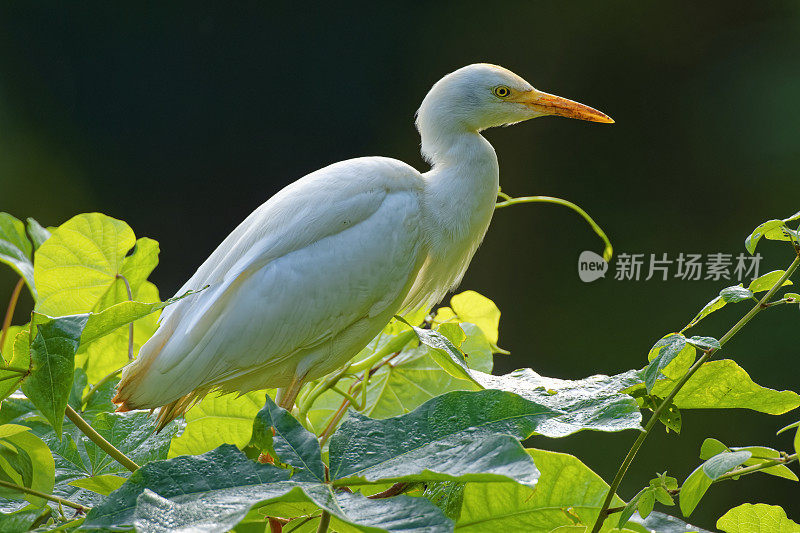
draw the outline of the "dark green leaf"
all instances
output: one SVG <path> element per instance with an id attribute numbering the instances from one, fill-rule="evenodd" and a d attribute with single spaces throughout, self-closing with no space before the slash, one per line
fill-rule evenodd
<path id="1" fill-rule="evenodd" d="M 452 530 L 452 523 L 426 499 L 403 496 L 379 500 L 370 500 L 357 493 L 333 492 L 329 486 L 314 482 L 289 481 L 289 471 L 248 460 L 235 446 L 225 445 L 201 456 L 183 456 L 168 460 L 149 463 L 134 473 L 126 483 L 103 503 L 94 507 L 87 516 L 84 527 L 105 528 L 136 525 L 138 529 L 155 532 L 190 531 L 224 531 L 230 529 L 245 517 L 252 506 L 272 501 L 297 502 L 312 502 L 345 523 L 353 525 L 359 531 L 386 531 L 407 532 L 423 530 L 440 533 Z M 181 524 L 183 529 L 177 530 L 174 524 Z"/>
<path id="2" fill-rule="evenodd" d="M 442 510 L 445 515 L 453 521 L 457 521 L 460 515 L 464 491 L 466 484 L 461 482 L 456 482 L 449 481 L 445 482 L 436 482 L 428 483 L 425 489 L 423 496 L 429 500 L 435 505 Z"/>
<path id="3" fill-rule="evenodd" d="M 502 376 L 494 376 L 473 370 L 473 375 L 485 389 L 496 389 L 512 392 L 528 400 L 552 408 L 553 415 L 540 422 L 536 428 L 536 433 L 551 437 L 562 437 L 584 429 L 612 432 L 640 428 L 641 414 L 635 400 L 620 391 L 642 381 L 638 371 L 631 371 L 613 376 L 597 375 L 575 381 L 544 377 L 539 375 L 530 368 L 517 370 Z"/>
<path id="4" fill-rule="evenodd" d="M 529 437 L 541 422 L 556 413 L 549 408 L 524 399 L 511 393 L 494 390 L 473 392 L 451 392 L 430 400 L 408 415 L 382 420 L 371 419 L 352 411 L 330 442 L 330 476 L 338 484 L 347 484 L 382 481 L 443 481 L 452 479 L 484 481 L 508 478 L 533 487 L 538 477 L 538 471 L 517 440 Z"/>
<path id="5" fill-rule="evenodd" d="M 55 318 L 37 326 L 31 346 L 32 373 L 23 384 L 22 389 L 25 394 L 48 420 L 52 425 L 56 433 L 60 437 L 63 418 L 72 385 L 74 365 L 74 355 L 78 348 L 80 336 L 87 319 L 87 314 Z"/>
<path id="6" fill-rule="evenodd" d="M 475 381 L 466 363 L 463 353 L 443 334 L 437 331 L 413 327 L 414 332 L 422 343 L 431 348 L 431 354 L 433 358 L 447 373 L 456 378 Z"/>
<path id="7" fill-rule="evenodd" d="M 695 336 L 688 339 L 687 338 L 687 342 L 695 347 L 705 351 L 713 349 L 718 350 L 722 348 L 718 340 L 712 337 L 703 337 Z"/>
<path id="8" fill-rule="evenodd" d="M 725 288 L 720 291 L 720 295 L 726 303 L 738 303 L 745 300 L 754 299 L 754 293 L 740 285 Z"/>
<path id="9" fill-rule="evenodd" d="M 713 533 L 709 531 L 687 523 L 675 517 L 659 512 L 652 512 L 645 520 L 635 514 L 631 519 L 631 522 L 644 526 L 648 532 L 667 533 Z"/>
<path id="10" fill-rule="evenodd" d="M 259 411 L 254 420 L 251 443 L 265 450 L 273 450 L 281 462 L 303 470 L 305 474 L 301 473 L 296 475 L 303 475 L 303 480 L 325 481 L 324 465 L 321 458 L 321 451 L 316 436 L 303 428 L 297 420 L 284 409 L 279 406 L 267 395 L 264 407 Z"/>
<path id="11" fill-rule="evenodd" d="M 680 508 L 684 516 L 689 516 L 696 507 L 714 480 L 743 463 L 752 456 L 750 452 L 742 451 L 738 452 L 723 452 L 709 459 L 691 473 L 681 487 L 680 496 Z"/>
<path id="12" fill-rule="evenodd" d="M 0 513 L 0 530 L 4 533 L 22 533 L 31 530 L 34 523 L 41 518 L 49 516 L 51 512 L 50 508 L 44 507 L 28 506 L 23 509 L 9 514 L 4 513 Z"/>
<path id="13" fill-rule="evenodd" d="M 27 220 L 27 234 L 33 244 L 33 251 L 37 250 L 51 235 L 50 231 L 39 224 L 35 219 L 28 217 Z"/>

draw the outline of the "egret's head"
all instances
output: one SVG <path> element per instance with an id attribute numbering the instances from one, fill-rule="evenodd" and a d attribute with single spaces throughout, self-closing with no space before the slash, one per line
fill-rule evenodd
<path id="1" fill-rule="evenodd" d="M 494 65 L 482 63 L 467 66 L 446 75 L 433 86 L 423 101 L 417 115 L 417 126 L 423 136 L 427 133 L 439 136 L 446 131 L 479 131 L 492 127 L 506 125 L 546 115 L 554 115 L 596 122 L 613 123 L 612 119 L 598 110 L 570 100 L 539 91 L 526 81 L 507 69 Z"/>

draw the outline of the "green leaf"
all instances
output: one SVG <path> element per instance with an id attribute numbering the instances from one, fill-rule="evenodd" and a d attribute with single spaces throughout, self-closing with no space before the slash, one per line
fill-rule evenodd
<path id="1" fill-rule="evenodd" d="M 752 293 L 756 293 L 770 290 L 775 285 L 776 285 L 785 274 L 785 270 L 777 270 L 763 275 L 752 281 L 748 288 Z M 787 279 L 782 286 L 788 286 L 793 284 L 792 281 Z"/>
<path id="2" fill-rule="evenodd" d="M 7 533 L 23 533 L 33 529 L 33 524 L 41 518 L 45 521 L 45 517 L 51 515 L 51 509 L 48 507 L 42 507 L 28 506 L 20 510 L 9 514 L 0 513 L 0 531 Z"/>
<path id="3" fill-rule="evenodd" d="M 492 346 L 479 327 L 471 323 L 463 322 L 459 324 L 461 328 L 466 335 L 466 339 L 459 347 L 465 355 L 466 362 L 469 368 L 481 371 L 487 373 L 491 373 L 493 366 L 493 350 Z"/>
<path id="4" fill-rule="evenodd" d="M 668 533 L 712 533 L 709 531 L 689 524 L 675 517 L 659 512 L 653 512 L 645 519 L 634 515 L 628 525 L 629 526 L 634 523 L 644 526 L 647 532 Z"/>
<path id="5" fill-rule="evenodd" d="M 337 485 L 398 481 L 442 481 L 458 479 L 462 481 L 488 481 L 508 478 L 534 487 L 539 472 L 517 441 L 531 435 L 543 420 L 554 414 L 551 409 L 503 391 L 487 390 L 475 392 L 456 391 L 434 398 L 407 415 L 381 420 L 371 419 L 353 411 L 330 440 L 330 475 Z"/>
<path id="6" fill-rule="evenodd" d="M 729 451 L 731 450 L 719 440 L 711 438 L 706 438 L 701 446 L 700 459 L 706 460 L 721 453 Z"/>
<path id="7" fill-rule="evenodd" d="M 162 302 L 147 303 L 136 301 L 124 301 L 110 306 L 97 313 L 90 313 L 81 337 L 81 346 L 83 347 L 119 328 L 146 316 L 184 298 L 191 296 L 201 291 L 190 291 Z"/>
<path id="8" fill-rule="evenodd" d="M 33 251 L 37 250 L 51 235 L 50 231 L 39 224 L 35 219 L 28 217 L 27 220 L 27 234 L 33 245 Z"/>
<path id="9" fill-rule="evenodd" d="M 512 482 L 493 483 L 468 483 L 465 487 L 460 517 L 456 525 L 456 531 L 460 533 L 483 533 L 487 531 L 530 532 L 548 532 L 559 526 L 592 525 L 597 517 L 609 487 L 601 478 L 574 456 L 550 451 L 532 449 L 528 451 L 542 474 L 535 489 Z M 624 505 L 623 501 L 615 496 L 610 504 L 614 507 Z M 604 531 L 618 520 L 612 516 L 606 522 Z"/>
<path id="10" fill-rule="evenodd" d="M 540 422 L 535 429 L 536 433 L 554 438 L 563 437 L 585 429 L 600 431 L 613 432 L 631 429 L 641 429 L 641 413 L 635 400 L 622 391 L 633 384 L 642 382 L 638 371 L 631 371 L 613 376 L 597 375 L 580 380 L 564 380 L 540 376 L 530 368 L 517 370 L 502 376 L 495 376 L 474 371 L 472 376 L 487 389 L 496 389 L 511 392 L 537 404 L 549 407 L 553 414 Z"/>
<path id="11" fill-rule="evenodd" d="M 275 501 L 292 502 L 310 502 L 326 510 L 343 523 L 355 526 L 355 531 L 411 531 L 422 528 L 433 533 L 443 533 L 452 529 L 452 523 L 426 499 L 403 496 L 372 501 L 357 493 L 333 492 L 330 486 L 318 483 L 289 481 L 289 472 L 271 465 L 259 464 L 249 460 L 233 446 L 225 445 L 201 456 L 185 456 L 149 463 L 132 474 L 128 482 L 89 512 L 83 527 L 106 528 L 135 525 L 139 529 L 147 531 L 172 531 L 176 522 L 188 529 L 207 531 L 227 531 L 244 519 L 253 506 Z"/>
<path id="12" fill-rule="evenodd" d="M 673 334 L 660 339 L 652 348 L 648 356 L 650 363 L 645 369 L 644 374 L 644 379 L 647 391 L 650 392 L 661 374 L 663 369 L 674 359 L 679 355 L 686 345 L 686 338 L 681 334 Z"/>
<path id="13" fill-rule="evenodd" d="M 744 408 L 773 415 L 782 414 L 800 406 L 800 395 L 791 391 L 778 391 L 760 386 L 753 382 L 747 372 L 731 360 L 718 360 L 704 363 L 675 397 L 674 402 L 679 409 L 730 408 Z M 671 378 L 657 382 L 653 389 L 653 394 L 664 397 L 670 393 L 675 383 Z"/>
<path id="14" fill-rule="evenodd" d="M 499 335 L 498 332 L 500 315 L 500 311 L 492 300 L 474 291 L 469 290 L 455 295 L 451 297 L 450 305 L 452 309 L 462 322 L 468 322 L 476 325 L 483 333 L 488 341 L 493 344 L 497 344 Z"/>
<path id="15" fill-rule="evenodd" d="M 254 418 L 263 404 L 264 391 L 256 391 L 238 397 L 231 394 L 226 395 L 210 394 L 185 414 L 186 427 L 180 436 L 172 440 L 168 457 L 175 457 L 181 455 L 196 455 L 207 452 L 225 443 L 232 444 L 243 449 L 251 439 Z"/>
<path id="16" fill-rule="evenodd" d="M 796 453 L 800 454 L 800 421 L 789 425 L 783 428 L 776 433 L 779 434 L 790 429 L 797 428 L 795 432 L 794 443 L 793 441 L 794 448 Z"/>
<path id="17" fill-rule="evenodd" d="M 687 342 L 695 347 L 705 351 L 710 350 L 717 350 L 721 349 L 721 345 L 719 341 L 712 337 L 703 337 L 695 336 L 688 339 L 687 338 Z M 694 357 L 691 362 L 694 363 Z"/>
<path id="18" fill-rule="evenodd" d="M 0 466 L 2 466 L 2 478 L 13 483 L 45 493 L 51 493 L 54 485 L 54 461 L 50 451 L 45 443 L 25 427 L 14 424 L 5 424 L 0 427 Z M 33 504 L 39 506 L 45 505 L 46 501 L 42 498 L 5 489 L 0 489 L 0 494 L 3 498 L 24 499 Z"/>
<path id="19" fill-rule="evenodd" d="M 709 459 L 692 472 L 682 485 L 680 493 L 680 509 L 684 516 L 689 516 L 696 507 L 714 480 L 743 463 L 752 456 L 749 452 L 742 451 L 738 452 L 723 452 Z"/>
<path id="20" fill-rule="evenodd" d="M 717 521 L 716 526 L 726 533 L 800 533 L 800 524 L 788 519 L 782 507 L 763 504 L 753 504 L 745 503 L 728 511 Z"/>
<path id="21" fill-rule="evenodd" d="M 34 270 L 31 258 L 33 247 L 26 234 L 24 223 L 7 213 L 0 211 L 0 262 L 8 265 L 22 277 L 33 295 L 36 295 L 34 280 Z"/>
<path id="22" fill-rule="evenodd" d="M 639 500 L 637 507 L 639 514 L 642 518 L 646 518 L 652 511 L 654 506 L 655 500 L 655 491 L 648 488 L 644 492 Z"/>
<path id="23" fill-rule="evenodd" d="M 445 515 L 453 521 L 457 521 L 460 516 L 463 500 L 464 490 L 467 484 L 459 482 L 433 482 L 427 484 L 423 496 L 429 500 L 435 505 L 442 510 Z"/>
<path id="24" fill-rule="evenodd" d="M 779 238 L 783 233 L 782 229 L 786 227 L 784 221 L 773 219 L 759 225 L 751 234 L 745 241 L 745 247 L 751 255 L 753 255 L 759 242 L 762 237 L 775 240 L 788 240 L 788 238 L 784 239 Z"/>
<path id="25" fill-rule="evenodd" d="M 110 474 L 101 475 L 84 478 L 80 478 L 69 482 L 70 485 L 85 489 L 99 494 L 107 496 L 112 492 L 118 489 L 126 481 L 126 478 Z"/>
<path id="26" fill-rule="evenodd" d="M 258 412 L 253 422 L 253 430 L 251 443 L 262 449 L 274 451 L 281 462 L 303 470 L 310 476 L 310 480 L 321 482 L 325 482 L 325 473 L 319 443 L 315 435 L 309 432 L 290 414 L 284 409 L 278 406 L 270 397 L 266 396 L 265 406 Z"/>
<path id="27" fill-rule="evenodd" d="M 98 213 L 77 215 L 57 228 L 35 253 L 34 277 L 36 282 L 38 295 L 36 311 L 51 316 L 62 316 L 92 311 L 101 299 L 118 282 L 125 288 L 116 275 L 121 274 L 126 253 L 135 245 L 135 235 L 126 223 Z"/>
<path id="28" fill-rule="evenodd" d="M 454 377 L 471 381 L 475 381 L 474 380 L 461 351 L 443 334 L 437 331 L 413 327 L 414 332 L 422 343 L 431 348 L 431 355 L 436 362 L 449 374 Z"/>
<path id="29" fill-rule="evenodd" d="M 55 430 L 56 435 L 60 436 L 64 414 L 72 385 L 75 353 L 78 347 L 81 333 L 87 319 L 87 315 L 77 315 L 56 318 L 35 326 L 36 332 L 30 347 L 31 351 L 32 372 L 22 385 L 22 389 L 25 394 L 48 420 Z"/>
<path id="30" fill-rule="evenodd" d="M 768 447 L 760 446 L 749 446 L 745 447 L 731 447 L 730 451 L 749 451 L 753 456 L 742 464 L 748 466 L 759 465 L 781 457 L 781 453 L 777 450 Z M 793 481 L 798 481 L 798 477 L 791 469 L 784 465 L 775 465 L 760 470 L 761 473 L 792 480 Z"/>
<path id="31" fill-rule="evenodd" d="M 0 402 L 6 398 L 16 390 L 28 374 L 17 371 L 17 369 L 26 369 L 30 372 L 31 364 L 29 344 L 29 332 L 27 327 L 11 326 L 7 331 L 7 335 L 2 350 L 3 358 L 7 359 L 7 363 L 0 367 Z"/>
<path id="32" fill-rule="evenodd" d="M 754 299 L 754 294 L 750 290 L 745 288 L 740 285 L 728 287 L 720 291 L 720 295 L 726 303 L 738 303 L 745 300 Z"/>
<path id="33" fill-rule="evenodd" d="M 616 528 L 622 529 L 637 510 L 640 501 L 643 496 L 650 488 L 648 487 L 641 490 L 628 502 L 620 513 Z"/>

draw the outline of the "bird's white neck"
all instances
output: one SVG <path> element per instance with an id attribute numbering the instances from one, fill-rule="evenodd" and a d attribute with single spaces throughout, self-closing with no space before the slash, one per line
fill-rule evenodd
<path id="1" fill-rule="evenodd" d="M 470 261 L 487 231 L 495 206 L 499 182 L 499 169 L 496 155 L 492 145 L 477 132 L 463 132 L 438 138 L 439 148 L 427 156 L 433 168 L 423 175 L 425 179 L 424 200 L 429 248 L 429 256 L 420 277 L 419 294 L 430 295 L 429 303 L 434 303 L 444 297 L 447 291 L 459 284 Z M 423 133 L 423 147 L 426 139 Z"/>

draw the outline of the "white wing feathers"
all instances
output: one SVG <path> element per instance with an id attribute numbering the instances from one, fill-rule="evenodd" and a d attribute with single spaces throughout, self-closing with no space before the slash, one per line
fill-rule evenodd
<path id="1" fill-rule="evenodd" d="M 279 363 L 294 353 L 327 341 L 361 319 L 377 316 L 404 298 L 424 259 L 420 202 L 421 175 L 400 161 L 384 158 L 361 158 L 330 165 L 291 184 L 262 205 L 230 234 L 178 293 L 210 285 L 205 291 L 166 308 L 158 332 L 142 347 L 137 361 L 125 369 L 119 397 L 130 408 L 161 406 L 202 387 L 208 388 L 227 378 Z M 265 372 L 263 387 L 269 386 L 269 372 Z"/>

